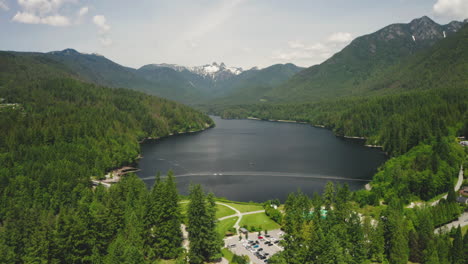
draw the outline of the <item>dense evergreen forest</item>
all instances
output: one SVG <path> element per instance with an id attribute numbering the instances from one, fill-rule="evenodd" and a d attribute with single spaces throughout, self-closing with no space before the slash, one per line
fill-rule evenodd
<path id="1" fill-rule="evenodd" d="M 147 137 L 157 138 L 176 133 L 201 130 L 213 125 L 212 120 L 204 114 L 177 103 L 130 90 L 105 88 L 81 82 L 59 65 L 30 56 L 2 53 L 0 63 L 0 165 L 0 263 L 100 263 L 106 255 L 109 263 L 120 263 L 112 258 L 127 257 L 136 263 L 144 257 L 175 257 L 179 252 L 157 252 L 140 256 L 144 243 L 136 238 L 141 236 L 143 226 L 148 223 L 142 222 L 143 209 L 136 204 L 142 204 L 148 195 L 144 183 L 131 176 L 121 184 L 107 191 L 100 186 L 93 191 L 90 178 L 103 176 L 108 170 L 134 162 L 140 153 L 139 141 Z M 122 249 L 122 243 L 126 245 L 135 238 L 134 247 Z M 177 251 L 181 244 L 176 241 L 172 250 Z"/>
<path id="2" fill-rule="evenodd" d="M 393 158 L 385 164 L 373 180 L 372 185 L 379 188 L 373 192 L 377 194 L 376 199 L 383 198 L 389 193 L 395 192 L 400 194 L 408 201 L 413 198 L 429 199 L 438 194 L 448 191 L 453 182 L 465 157 L 463 149 L 452 139 L 456 136 L 468 136 L 468 89 L 441 89 L 413 92 L 397 95 L 391 95 L 379 97 L 343 99 L 318 103 L 304 104 L 283 104 L 279 105 L 265 104 L 238 106 L 220 110 L 215 108 L 209 110 L 215 113 L 219 113 L 223 118 L 242 118 L 253 117 L 269 120 L 293 120 L 323 126 L 333 130 L 337 135 L 365 137 L 368 145 L 379 145 Z"/>
<path id="3" fill-rule="evenodd" d="M 460 209 L 455 200 L 449 199 L 432 208 L 403 209 L 403 205 L 397 196 L 392 196 L 388 205 L 380 207 L 380 212 L 372 216 L 359 213 L 352 203 L 353 195 L 346 186 L 336 187 L 330 182 L 326 187 L 322 197 L 316 196 L 311 199 L 301 192 L 290 194 L 285 204 L 285 212 L 283 226 L 286 233 L 283 243 L 284 251 L 272 257 L 269 262 L 274 264 L 335 263 L 381 263 L 406 264 L 409 260 L 413 263 L 438 263 L 465 264 L 468 258 L 468 234 L 463 235 L 460 227 L 447 233 L 434 233 L 434 228 L 437 221 L 434 217 L 439 213 L 446 213 L 451 206 L 457 215 Z M 323 217 L 312 212 L 317 212 L 324 207 L 328 210 L 327 216 Z"/>
<path id="4" fill-rule="evenodd" d="M 198 264 L 220 260 L 222 242 L 216 231 L 216 208 L 213 194 L 207 194 L 197 185 L 191 187 L 186 218 L 181 217 L 178 194 L 172 173 L 162 180 L 158 175 L 154 185 L 150 190 L 134 175 L 123 177 L 122 181 L 108 188 L 91 185 L 91 177 L 101 177 L 109 170 L 135 162 L 140 150 L 138 142 L 148 137 L 157 138 L 183 132 L 202 130 L 213 125 L 212 120 L 202 113 L 171 101 L 124 89 L 113 89 L 86 83 L 64 64 L 36 54 L 0 52 L 0 263 L 156 263 L 169 259 L 178 264 L 188 263 Z M 468 90 L 466 86 L 466 46 L 467 26 L 460 37 L 449 39 L 429 52 L 421 53 L 399 65 L 366 84 L 376 89 L 385 89 L 383 94 L 364 97 L 353 97 L 308 103 L 263 104 L 231 106 L 209 106 L 208 110 L 225 118 L 245 118 L 251 116 L 263 119 L 292 120 L 323 126 L 333 130 L 337 135 L 365 137 L 368 145 L 380 145 L 392 158 L 375 174 L 370 191 L 350 192 L 347 187 L 328 184 L 322 196 L 316 194 L 312 199 L 299 192 L 289 195 L 283 211 L 267 207 L 266 214 L 282 226 L 286 234 L 282 244 L 284 251 L 271 258 L 270 263 L 302 264 L 307 263 L 381 263 L 404 264 L 408 262 L 430 264 L 440 263 L 462 264 L 468 261 L 468 233 L 463 236 L 460 228 L 441 234 L 434 233 L 434 229 L 456 218 L 466 208 L 456 203 L 453 183 L 463 161 L 466 169 L 466 151 L 456 142 L 455 136 L 468 136 Z M 403 207 L 410 201 L 430 199 L 445 192 L 449 195 L 434 206 L 411 209 Z M 188 252 L 183 247 L 183 222 L 187 225 L 190 248 Z M 434 62 L 443 57 L 449 61 L 436 65 L 416 62 Z M 327 210 L 326 218 L 316 213 L 323 208 Z M 453 66 L 448 77 L 441 72 Z M 399 88 L 393 92 L 386 90 L 389 86 Z M 448 50 L 452 56 L 442 56 Z M 401 66 L 406 73 L 397 72 Z"/>
<path id="5" fill-rule="evenodd" d="M 372 184 L 378 187 L 371 196 L 373 201 L 386 197 L 390 193 L 400 193 L 406 201 L 420 198 L 426 200 L 440 193 L 447 192 L 465 156 L 462 150 L 452 139 L 456 136 L 468 137 L 468 79 L 466 73 L 468 69 L 468 51 L 466 44 L 468 36 L 468 27 L 466 26 L 458 32 L 432 46 L 402 60 L 398 63 L 374 75 L 355 88 L 356 93 L 362 90 L 371 90 L 367 96 L 352 96 L 305 103 L 294 102 L 278 104 L 267 103 L 248 105 L 211 105 L 204 108 L 209 112 L 214 113 L 226 118 L 243 118 L 252 117 L 268 120 L 292 120 L 329 128 L 339 136 L 362 137 L 366 139 L 366 145 L 381 146 L 393 159 L 386 164 L 373 180 Z"/>

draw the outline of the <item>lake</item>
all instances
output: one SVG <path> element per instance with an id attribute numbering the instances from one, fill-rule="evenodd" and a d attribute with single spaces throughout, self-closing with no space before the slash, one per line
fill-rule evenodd
<path id="1" fill-rule="evenodd" d="M 186 195 L 190 184 L 201 184 L 206 191 L 213 192 L 216 196 L 238 201 L 253 201 L 260 202 L 277 198 L 284 201 L 289 193 L 299 189 L 310 196 L 315 192 L 321 192 L 328 180 L 340 184 L 347 183 L 353 191 L 362 188 L 368 183 L 379 166 L 386 161 L 386 156 L 381 150 L 365 147 L 359 142 L 334 136 L 328 129 L 316 128 L 306 124 L 288 123 L 248 120 L 224 120 L 218 117 L 212 117 L 217 127 L 201 132 L 174 136 L 146 142 L 141 145 L 143 158 L 139 162 L 138 167 L 140 171 L 136 174 L 150 186 L 154 185 L 154 176 L 159 171 L 164 176 L 169 169 L 174 171 L 180 193 Z"/>

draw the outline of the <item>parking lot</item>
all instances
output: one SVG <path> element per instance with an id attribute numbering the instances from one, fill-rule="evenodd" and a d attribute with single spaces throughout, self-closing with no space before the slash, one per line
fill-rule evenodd
<path id="1" fill-rule="evenodd" d="M 243 238 L 240 242 L 238 236 L 235 236 L 225 239 L 225 244 L 234 254 L 239 255 L 247 255 L 250 259 L 252 263 L 261 264 L 267 263 L 268 259 L 273 255 L 283 250 L 278 241 L 282 239 L 283 232 L 280 229 L 276 230 L 268 231 L 268 235 L 266 237 L 263 232 L 261 238 L 258 237 L 258 232 L 248 234 L 249 240 L 245 240 L 245 235 L 242 235 Z"/>

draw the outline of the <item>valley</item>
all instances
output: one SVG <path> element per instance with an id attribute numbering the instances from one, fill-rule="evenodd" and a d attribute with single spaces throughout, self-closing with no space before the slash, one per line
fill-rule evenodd
<path id="1" fill-rule="evenodd" d="M 468 20 L 461 19 L 439 24 L 426 15 L 403 23 L 395 23 L 353 39 L 343 32 L 335 36 L 349 38 L 341 47 L 330 38 L 325 43 L 338 49 L 318 64 L 302 67 L 279 59 L 277 64 L 246 69 L 217 62 L 187 66 L 150 60 L 140 67 L 127 67 L 96 53 L 84 53 L 71 48 L 48 52 L 0 51 L 0 217 L 0 263 L 146 263 L 203 264 L 207 263 L 336 264 L 384 263 L 465 264 L 468 247 L 466 224 L 468 185 L 467 173 L 468 161 Z M 103 17 L 95 16 L 93 20 L 101 40 L 109 40 L 111 28 Z M 288 45 L 296 54 L 324 49 L 321 45 L 306 46 L 291 40 Z M 65 23 L 62 18 L 38 18 L 32 24 Z M 25 13 L 19 12 L 10 22 L 25 19 Z M 36 14 L 41 16 L 53 9 L 52 5 Z M 194 55 L 199 44 L 190 42 Z M 0 9 L 8 11 L 3 0 Z M 71 23 L 78 28 L 81 21 Z"/>

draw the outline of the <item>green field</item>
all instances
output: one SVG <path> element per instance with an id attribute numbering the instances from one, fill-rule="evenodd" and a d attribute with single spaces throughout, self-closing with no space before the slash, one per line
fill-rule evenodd
<path id="1" fill-rule="evenodd" d="M 238 217 L 232 217 L 218 222 L 217 225 L 217 232 L 222 236 L 220 237 L 224 237 L 229 228 L 233 227 L 236 222 L 238 219 Z"/>
<path id="2" fill-rule="evenodd" d="M 259 204 L 251 203 L 244 203 L 226 202 L 221 202 L 223 203 L 233 207 L 240 211 L 241 213 L 253 211 L 263 210 L 263 206 Z"/>
<path id="3" fill-rule="evenodd" d="M 225 248 L 224 248 L 221 250 L 222 252 L 223 257 L 227 259 L 229 262 L 230 264 L 232 261 L 232 259 L 234 255 L 229 249 Z"/>
<path id="4" fill-rule="evenodd" d="M 265 213 L 257 213 L 259 214 L 244 215 L 239 225 L 242 227 L 245 225 L 249 226 L 247 227 L 253 226 L 257 227 L 261 226 L 263 230 L 271 230 L 280 228 L 280 225 L 275 222 L 268 217 Z"/>
<path id="5" fill-rule="evenodd" d="M 221 205 L 217 204 L 217 208 L 216 217 L 219 218 L 235 214 L 235 211 L 234 211 L 228 207 Z M 185 216 L 187 211 L 188 206 L 188 202 L 184 201 L 180 203 L 181 213 L 181 214 Z"/>
<path id="6" fill-rule="evenodd" d="M 217 208 L 216 217 L 219 218 L 226 216 L 232 215 L 236 213 L 235 211 L 228 207 L 221 205 L 217 204 Z"/>

